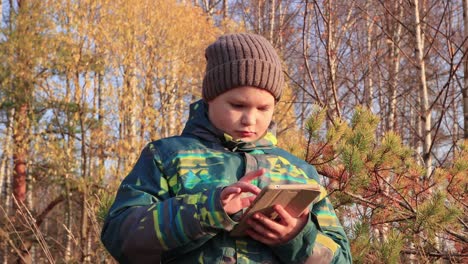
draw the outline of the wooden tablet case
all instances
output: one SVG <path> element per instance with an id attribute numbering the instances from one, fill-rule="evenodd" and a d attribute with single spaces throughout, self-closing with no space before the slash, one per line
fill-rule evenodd
<path id="1" fill-rule="evenodd" d="M 275 204 L 281 205 L 294 217 L 298 216 L 316 200 L 320 193 L 320 189 L 319 185 L 303 184 L 287 184 L 285 185 L 270 185 L 264 188 L 244 214 L 240 221 L 230 233 L 233 236 L 241 236 L 245 235 L 245 231 L 249 226 L 245 221 L 255 213 L 260 212 L 274 220 L 278 216 L 273 207 Z"/>

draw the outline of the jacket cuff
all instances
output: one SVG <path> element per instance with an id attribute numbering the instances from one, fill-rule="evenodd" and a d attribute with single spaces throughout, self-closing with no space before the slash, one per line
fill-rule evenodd
<path id="1" fill-rule="evenodd" d="M 222 229 L 228 231 L 232 230 L 235 224 L 237 224 L 225 211 L 221 203 L 220 196 L 221 192 L 223 188 L 221 187 L 214 189 L 206 190 L 203 195 L 201 195 L 199 203 L 199 217 L 202 227 L 208 229 Z"/>
<path id="2" fill-rule="evenodd" d="M 313 249 L 314 242 L 318 232 L 316 225 L 309 219 L 307 223 L 298 235 L 286 243 L 271 247 L 279 258 L 283 261 L 287 263 L 303 263 L 308 257 L 311 253 Z"/>

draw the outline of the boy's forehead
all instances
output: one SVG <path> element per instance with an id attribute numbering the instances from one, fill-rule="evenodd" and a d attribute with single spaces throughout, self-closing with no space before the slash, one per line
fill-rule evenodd
<path id="1" fill-rule="evenodd" d="M 262 102 L 266 104 L 271 101 L 274 102 L 275 100 L 274 95 L 269 91 L 265 89 L 252 86 L 242 86 L 240 87 L 233 88 L 224 92 L 216 97 L 214 98 L 222 97 L 226 99 L 233 100 L 244 101 L 248 101 L 254 99 L 258 102 Z"/>

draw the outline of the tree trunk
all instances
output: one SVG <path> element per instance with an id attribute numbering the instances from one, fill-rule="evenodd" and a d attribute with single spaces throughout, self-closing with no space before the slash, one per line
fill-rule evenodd
<path id="1" fill-rule="evenodd" d="M 176 76 L 172 76 L 173 80 L 173 81 L 168 88 L 170 89 L 170 93 L 168 95 L 168 100 L 167 105 L 168 113 L 167 133 L 169 133 L 165 136 L 167 137 L 175 135 L 176 126 L 177 120 L 177 105 L 176 99 L 178 91 L 177 86 Z"/>
<path id="2" fill-rule="evenodd" d="M 389 85 L 390 103 L 389 116 L 388 120 L 387 129 L 390 130 L 396 131 L 396 125 L 397 93 L 398 75 L 400 64 L 400 49 L 399 45 L 402 28 L 402 24 L 396 21 L 396 28 L 391 31 L 392 39 L 389 45 L 389 68 L 391 69 L 389 73 Z M 395 2 L 394 6 L 394 10 L 398 10 L 397 20 L 401 20 L 403 16 L 402 0 Z"/>
<path id="3" fill-rule="evenodd" d="M 333 112 L 331 116 L 341 117 L 341 113 L 340 106 L 338 100 L 337 89 L 336 85 L 337 63 L 336 64 L 337 54 L 335 38 L 335 18 L 333 12 L 332 5 L 333 1 L 328 1 L 327 12 L 327 43 L 326 47 L 327 59 L 327 63 L 329 74 L 329 78 L 328 80 L 330 89 L 328 97 L 333 99 L 331 104 L 328 104 Z"/>
<path id="4" fill-rule="evenodd" d="M 257 3 L 257 14 L 256 25 L 257 33 L 259 33 L 259 34 L 263 31 L 262 22 L 263 14 L 262 9 L 264 5 L 263 6 L 263 1 L 265 0 L 258 0 Z"/>
<path id="5" fill-rule="evenodd" d="M 64 260 L 67 264 L 71 261 L 72 255 L 73 231 L 74 229 L 72 226 L 73 218 L 72 207 L 72 199 L 70 190 L 70 186 L 71 176 L 68 172 L 72 171 L 73 164 L 72 161 L 74 160 L 73 155 L 74 144 L 75 137 L 74 133 L 75 129 L 74 128 L 76 124 L 74 115 L 66 115 L 69 116 L 66 124 L 70 129 L 68 136 L 63 139 L 66 141 L 65 150 L 65 160 L 67 161 L 65 165 L 67 173 L 64 175 L 65 181 L 65 222 L 64 220 L 65 229 L 64 238 L 63 238 L 65 250 L 64 255 Z M 72 89 L 70 83 L 71 76 L 67 76 L 66 83 L 64 102 L 69 105 L 72 103 L 71 96 Z M 76 96 L 73 100 L 77 100 Z"/>
<path id="6" fill-rule="evenodd" d="M 81 212 L 81 228 L 80 232 L 81 236 L 80 242 L 81 246 L 81 263 L 90 263 L 90 253 L 88 250 L 88 238 L 89 226 L 87 214 L 87 208 L 88 210 L 87 204 L 88 196 L 87 187 L 84 187 L 84 189 L 82 193 L 81 202 L 82 211 Z"/>
<path id="7" fill-rule="evenodd" d="M 422 155 L 426 171 L 425 175 L 427 179 L 432 173 L 432 157 L 430 150 L 432 142 L 431 127 L 431 110 L 429 107 L 429 97 L 427 84 L 426 79 L 425 65 L 424 56 L 424 46 L 421 25 L 419 9 L 419 0 L 414 0 L 413 4 L 414 10 L 415 27 L 416 43 L 415 55 L 417 62 L 416 68 L 418 73 L 419 83 L 419 89 L 421 101 L 420 108 L 421 128 L 423 143 Z"/>
<path id="8" fill-rule="evenodd" d="M 89 238 L 90 240 L 89 231 L 90 233 L 89 223 L 88 210 L 91 210 L 88 205 L 89 204 L 88 199 L 89 194 L 87 181 L 88 175 L 87 164 L 88 156 L 87 158 L 86 139 L 86 132 L 84 124 L 84 115 L 80 114 L 80 126 L 82 133 L 81 159 L 82 165 L 81 163 L 82 176 L 84 179 L 84 184 L 82 193 L 81 208 L 82 209 L 81 214 L 81 247 L 82 251 L 81 262 L 84 263 L 91 263 L 91 250 L 89 244 Z"/>
<path id="9" fill-rule="evenodd" d="M 81 201 L 81 228 L 80 232 L 81 236 L 80 242 L 81 248 L 81 263 L 90 263 L 90 253 L 89 245 L 88 241 L 89 237 L 88 198 L 88 184 L 87 180 L 88 176 L 88 160 L 86 142 L 88 142 L 86 136 L 87 133 L 85 123 L 85 118 L 86 100 L 83 100 L 82 96 L 83 96 L 80 86 L 78 82 L 79 78 L 78 74 L 74 77 L 76 93 L 75 96 L 75 102 L 79 103 L 79 123 L 81 134 L 81 176 L 83 179 L 84 184 L 83 187 Z"/>
<path id="10" fill-rule="evenodd" d="M 270 15 L 269 36 L 269 40 L 273 45 L 277 44 L 274 42 L 276 42 L 274 38 L 275 27 L 276 9 L 276 2 L 275 0 L 271 0 L 270 2 L 269 0 L 270 10 Z"/>
<path id="11" fill-rule="evenodd" d="M 371 41 L 372 39 L 373 23 L 368 15 L 370 12 L 369 6 L 372 1 L 368 0 L 367 0 L 366 5 L 367 14 L 366 25 L 367 36 L 366 43 L 366 50 L 367 54 L 366 58 L 367 64 L 367 73 L 364 84 L 364 103 L 369 109 L 372 113 L 373 105 L 372 107 L 373 85 L 373 81 L 371 72 L 371 62 L 372 54 L 371 56 L 372 49 L 372 45 Z"/>
<path id="12" fill-rule="evenodd" d="M 279 12 L 278 25 L 279 25 L 277 37 L 278 39 L 278 47 L 282 50 L 284 50 L 286 45 L 285 45 L 283 36 L 284 36 L 285 29 L 284 31 L 285 18 L 286 10 L 283 10 L 284 7 L 283 2 L 282 0 L 277 0 L 279 1 L 278 8 Z"/>
<path id="13" fill-rule="evenodd" d="M 377 101 L 380 109 L 384 108 L 385 103 L 384 102 L 384 97 L 385 95 L 383 93 L 385 85 L 381 74 L 377 74 L 376 79 L 377 95 Z M 385 127 L 385 123 L 381 121 L 381 125 L 378 126 L 378 130 L 376 134 L 376 141 L 378 142 L 384 137 L 386 129 Z M 380 114 L 383 116 L 385 115 Z"/>
<path id="14" fill-rule="evenodd" d="M 1 179 L 0 188 L 0 202 L 1 200 L 0 206 L 3 208 L 5 215 L 10 216 L 12 207 L 11 198 L 12 189 L 11 182 L 12 156 L 11 157 L 12 147 L 12 136 L 13 130 L 12 128 L 14 112 L 14 107 L 8 112 L 8 121 L 6 125 L 6 133 L 4 139 L 3 146 L 3 153 L 0 165 L 0 181 Z M 3 240 L 0 244 L 1 246 L 2 258 L 0 261 L 4 264 L 8 264 L 9 248 L 7 241 Z"/>
<path id="15" fill-rule="evenodd" d="M 468 56 L 465 55 L 468 53 L 468 0 L 463 0 L 463 12 L 464 34 L 464 44 L 463 48 L 465 56 L 464 59 L 464 84 L 462 89 L 463 101 L 464 128 L 464 139 L 468 141 Z"/>
<path id="16" fill-rule="evenodd" d="M 21 210 L 27 209 L 27 191 L 28 169 L 29 150 L 30 134 L 30 116 L 31 104 L 33 96 L 34 82 L 37 81 L 35 74 L 35 66 L 32 59 L 38 55 L 26 45 L 13 45 L 14 49 L 12 56 L 15 66 L 22 70 L 16 75 L 11 76 L 14 81 L 9 89 L 14 91 L 12 100 L 13 100 L 15 110 L 13 120 L 13 178 L 12 182 L 15 213 L 14 217 L 22 217 Z M 20 42 L 28 40 L 28 36 L 32 38 L 28 11 L 32 8 L 24 1 L 17 0 L 17 13 L 16 21 L 10 23 L 10 29 L 20 36 Z M 31 252 L 32 241 L 28 239 L 24 239 L 20 247 L 21 252 L 18 252 L 17 263 L 31 263 L 32 259 Z M 22 231 L 26 228 L 19 221 L 15 228 Z M 10 20 L 13 16 L 13 4 L 10 0 Z"/>
<path id="17" fill-rule="evenodd" d="M 73 230 L 74 230 L 72 226 L 73 216 L 74 218 L 72 207 L 72 200 L 70 188 L 69 183 L 69 175 L 66 175 L 65 183 L 66 189 L 65 219 L 65 227 L 66 225 L 65 235 L 64 240 L 65 238 L 65 244 L 64 242 L 65 248 L 64 259 L 65 263 L 69 263 L 71 261 L 72 255 L 72 238 Z"/>
<path id="18" fill-rule="evenodd" d="M 28 154 L 27 152 L 29 124 L 28 113 L 29 108 L 28 104 L 24 103 L 19 106 L 19 108 L 15 111 L 14 126 L 14 135 L 13 133 L 14 147 L 13 160 L 14 164 L 13 177 L 13 194 L 15 198 L 19 204 L 26 202 L 26 192 L 27 162 Z"/>
<path id="19" fill-rule="evenodd" d="M 65 248 L 64 259 L 65 263 L 70 263 L 72 256 L 72 248 L 73 236 L 72 238 L 74 228 L 72 227 L 73 217 L 74 217 L 72 207 L 72 194 L 70 188 L 70 174 L 67 173 L 65 176 L 65 192 L 66 198 L 65 205 L 65 227 L 66 227 L 64 239 L 65 243 L 64 242 Z M 73 160 L 73 153 L 72 153 L 74 142 L 74 137 L 68 137 L 68 142 L 66 151 L 67 155 L 66 156 L 66 160 L 70 162 Z M 72 119 L 68 127 L 74 127 L 73 125 L 74 121 Z M 71 166 L 66 165 L 69 169 L 66 171 L 70 171 Z"/>
<path id="20" fill-rule="evenodd" d="M 228 11 L 229 11 L 228 8 L 229 10 L 228 0 L 223 0 L 223 4 L 222 8 L 223 8 L 222 12 L 223 16 L 224 19 L 228 19 L 229 18 Z"/>
<path id="21" fill-rule="evenodd" d="M 133 66 L 133 62 L 123 62 L 129 64 L 125 66 L 126 70 L 124 73 L 124 77 L 125 83 L 123 89 L 123 96 L 121 99 L 121 109 L 123 117 L 123 135 L 122 139 L 129 143 L 128 144 L 125 150 L 127 151 L 127 158 L 125 158 L 124 167 L 125 171 L 127 171 L 128 167 L 136 160 L 137 156 L 136 142 L 137 130 L 137 124 L 136 120 L 138 116 L 134 102 L 137 102 L 137 84 L 135 64 Z M 135 52 L 134 47 L 131 47 L 129 53 L 134 54 Z M 130 57 L 126 59 L 130 61 L 133 55 L 127 55 Z"/>
<path id="22" fill-rule="evenodd" d="M 5 136 L 2 143 L 3 147 L 3 152 L 1 156 L 0 165 L 0 197 L 1 205 L 4 209 L 8 211 L 11 206 L 10 199 L 11 188 L 10 167 L 11 157 L 12 129 L 12 125 L 14 113 L 14 109 L 10 110 L 12 111 L 7 112 L 8 120 L 6 124 L 6 131 Z"/>

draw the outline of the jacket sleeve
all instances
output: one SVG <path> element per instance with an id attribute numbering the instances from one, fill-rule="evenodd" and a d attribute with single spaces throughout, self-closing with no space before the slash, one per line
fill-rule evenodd
<path id="1" fill-rule="evenodd" d="M 169 189 L 167 179 L 163 172 L 160 156 L 154 145 L 149 144 L 143 151 L 131 172 L 121 183 L 114 202 L 105 221 L 101 235 L 101 240 L 113 257 L 121 263 L 159 263 L 164 252 L 170 252 L 175 249 L 179 255 L 199 247 L 222 230 L 230 230 L 235 224 L 224 211 L 221 205 L 219 197 L 222 188 L 209 189 L 199 193 L 186 195 L 174 196 Z"/>
<path id="2" fill-rule="evenodd" d="M 292 240 L 282 245 L 276 246 L 274 252 L 277 252 L 278 257 L 287 263 L 304 263 L 308 264 L 317 263 L 352 263 L 349 241 L 343 228 L 340 223 L 330 202 L 327 197 L 321 197 L 322 199 L 314 205 L 310 214 L 310 220 L 299 234 Z"/>

